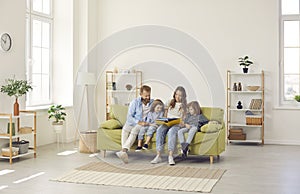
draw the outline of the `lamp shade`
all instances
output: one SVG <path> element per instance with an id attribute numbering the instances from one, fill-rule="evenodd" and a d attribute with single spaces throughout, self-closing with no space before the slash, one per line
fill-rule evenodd
<path id="1" fill-rule="evenodd" d="M 77 83 L 77 85 L 95 85 L 96 83 L 96 78 L 94 73 L 82 72 L 78 72 Z"/>

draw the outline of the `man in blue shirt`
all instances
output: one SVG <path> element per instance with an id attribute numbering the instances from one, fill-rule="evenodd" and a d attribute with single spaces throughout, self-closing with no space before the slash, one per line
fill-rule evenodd
<path id="1" fill-rule="evenodd" d="M 122 129 L 122 136 L 121 140 L 122 146 L 122 150 L 116 153 L 116 154 L 124 163 L 128 163 L 128 155 L 127 153 L 128 151 L 135 141 L 138 134 L 141 128 L 141 127 L 149 125 L 149 123 L 145 122 L 146 116 L 150 110 L 151 105 L 154 99 L 150 99 L 151 89 L 149 86 L 143 85 L 140 90 L 140 96 L 132 101 L 129 106 L 127 117 L 127 120 L 125 124 Z"/>

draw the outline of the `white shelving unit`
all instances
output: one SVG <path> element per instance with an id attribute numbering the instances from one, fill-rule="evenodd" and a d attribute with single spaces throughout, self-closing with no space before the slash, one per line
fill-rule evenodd
<path id="1" fill-rule="evenodd" d="M 20 110 L 20 115 L 28 116 L 32 116 L 33 118 L 33 125 L 31 128 L 31 133 L 25 134 L 19 134 L 21 118 L 23 117 L 19 116 L 14 116 L 11 114 L 4 113 L 0 113 L 0 119 L 4 119 L 9 120 L 10 126 L 10 128 L 9 133 L 0 133 L 0 139 L 7 139 L 9 142 L 10 156 L 2 156 L 0 153 L 0 159 L 7 159 L 11 162 L 9 163 L 12 164 L 13 159 L 26 156 L 29 155 L 34 155 L 34 158 L 36 158 L 36 112 L 34 111 L 25 111 Z M 29 148 L 28 152 L 23 154 L 19 154 L 15 156 L 12 155 L 12 142 L 21 138 L 28 136 L 28 135 L 32 135 L 33 137 L 33 146 L 29 147 Z M 12 125 L 13 121 L 16 121 L 17 125 L 15 131 L 16 135 L 13 135 L 12 129 Z"/>
<path id="2" fill-rule="evenodd" d="M 109 114 L 110 110 L 109 109 L 111 104 L 129 105 L 129 104 L 134 98 L 138 97 L 140 89 L 142 85 L 142 72 L 140 71 L 136 71 L 128 73 L 116 73 L 112 71 L 106 71 L 106 118 L 109 119 Z M 132 86 L 130 87 L 132 88 L 127 88 L 128 85 Z"/>
<path id="3" fill-rule="evenodd" d="M 241 73 L 233 72 L 228 70 L 227 73 L 227 126 L 228 142 L 233 143 L 253 143 L 264 144 L 264 70 L 260 73 Z M 237 128 L 242 128 L 244 133 L 246 134 L 246 140 L 235 140 L 229 139 L 229 130 Z M 254 114 L 260 116 L 262 121 L 261 125 L 252 125 L 246 123 L 246 111 L 250 111 Z M 261 109 L 250 109 L 250 103 L 252 99 L 261 99 Z M 233 91 L 233 83 L 241 82 L 242 86 L 242 91 Z M 257 91 L 250 91 L 246 89 L 246 86 L 254 86 L 254 85 L 261 86 Z M 238 110 L 237 105 L 238 101 L 241 101 L 243 108 Z"/>

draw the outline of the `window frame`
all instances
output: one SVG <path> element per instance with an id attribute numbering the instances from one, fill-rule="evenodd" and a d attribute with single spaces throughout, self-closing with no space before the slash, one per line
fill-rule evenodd
<path id="1" fill-rule="evenodd" d="M 284 24 L 285 21 L 299 21 L 300 23 L 300 11 L 299 14 L 295 14 L 283 15 L 282 12 L 282 0 L 280 0 L 279 3 L 279 87 L 279 105 L 284 106 L 291 106 L 295 105 L 295 101 L 293 100 L 285 100 L 285 92 L 284 94 L 285 86 L 284 79 L 285 75 L 284 68 Z M 299 89 L 300 87 L 300 77 L 299 79 Z M 300 75 L 300 72 L 297 73 Z"/>
<path id="2" fill-rule="evenodd" d="M 26 30 L 29 29 L 29 32 L 26 32 L 26 65 L 26 75 L 27 79 L 31 81 L 33 73 L 32 72 L 32 68 L 30 65 L 32 60 L 33 40 L 33 20 L 36 20 L 49 23 L 50 30 L 49 31 L 49 97 L 48 101 L 44 101 L 39 103 L 32 103 L 29 94 L 27 94 L 26 105 L 26 107 L 37 107 L 42 106 L 49 105 L 53 103 L 53 5 L 53 0 L 50 0 L 50 14 L 44 14 L 40 12 L 33 11 L 33 5 L 32 0 L 27 0 L 27 3 L 29 3 L 29 10 L 27 6 L 26 5 Z M 27 20 L 29 21 L 28 24 L 27 25 Z M 27 27 L 27 26 L 29 23 L 29 27 Z M 41 75 L 43 75 L 42 72 Z"/>

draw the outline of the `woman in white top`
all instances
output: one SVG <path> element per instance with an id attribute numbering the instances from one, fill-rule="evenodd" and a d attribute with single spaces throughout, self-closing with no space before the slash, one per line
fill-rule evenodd
<path id="1" fill-rule="evenodd" d="M 179 125 L 175 125 L 171 127 L 169 127 L 165 125 L 162 125 L 158 127 L 156 134 L 156 146 L 157 154 L 155 158 L 150 163 L 154 164 L 158 163 L 162 161 L 161 156 L 161 154 L 164 148 L 164 143 L 166 135 L 168 136 L 168 148 L 169 154 L 168 161 L 170 165 L 175 165 L 174 159 L 173 156 L 173 152 L 175 151 L 177 140 L 177 133 L 180 127 Z M 186 92 L 184 88 L 180 86 L 178 87 L 177 87 L 173 95 L 173 99 L 168 103 L 166 107 L 166 111 L 164 116 L 170 118 L 180 118 L 183 120 L 186 114 L 187 109 Z"/>

